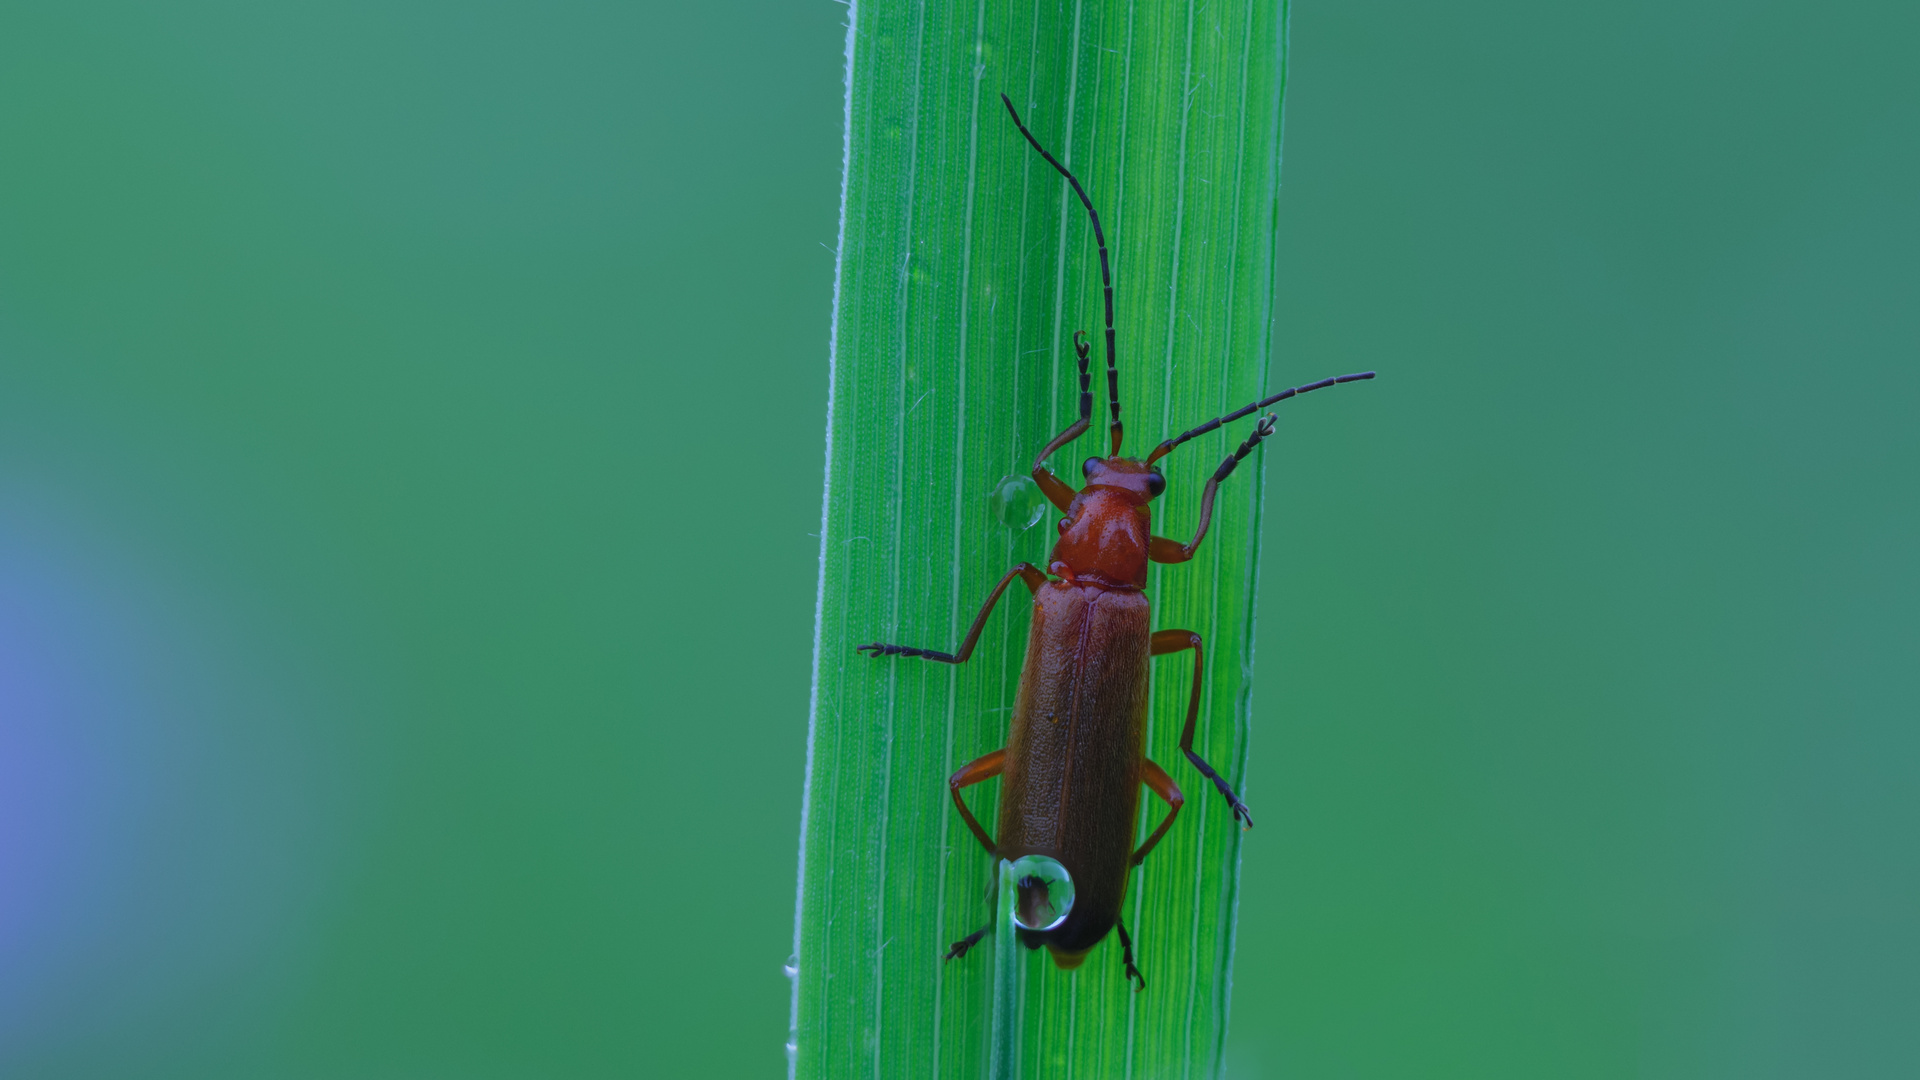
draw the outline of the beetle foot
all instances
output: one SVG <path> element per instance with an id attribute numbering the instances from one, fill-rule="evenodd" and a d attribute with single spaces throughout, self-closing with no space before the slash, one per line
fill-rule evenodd
<path id="1" fill-rule="evenodd" d="M 957 662 L 957 658 L 950 654 L 942 652 L 905 646 L 876 643 L 856 646 L 856 652 L 868 653 L 873 658 L 895 655 L 910 657 L 917 657 L 951 663 Z"/>
<path id="2" fill-rule="evenodd" d="M 1250 812 L 1245 803 L 1240 800 L 1226 780 L 1210 766 L 1195 751 L 1183 745 L 1183 750 L 1190 761 L 1203 776 L 1212 782 L 1221 796 L 1228 801 L 1234 818 L 1241 823 L 1244 829 L 1251 829 L 1253 824 Z"/>
<path id="3" fill-rule="evenodd" d="M 953 943 L 949 949 L 943 956 L 943 960 L 952 960 L 962 958 L 975 945 L 979 942 L 991 927 L 992 923 L 985 926 L 957 942 Z"/>
<path id="4" fill-rule="evenodd" d="M 1115 926 L 1121 946 L 1124 969 L 1124 979 L 1136 993 L 1144 989 L 1146 980 L 1135 965 L 1131 940 L 1122 921 L 1116 920 Z"/>
<path id="5" fill-rule="evenodd" d="M 1233 792 L 1223 779 L 1216 776 L 1214 781 L 1219 792 L 1228 800 L 1234 818 L 1242 824 L 1243 830 L 1250 830 L 1253 826 L 1250 810 Z"/>

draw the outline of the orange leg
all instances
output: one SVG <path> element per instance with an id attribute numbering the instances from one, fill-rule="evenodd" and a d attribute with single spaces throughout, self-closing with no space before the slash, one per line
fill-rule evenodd
<path id="1" fill-rule="evenodd" d="M 1165 834 L 1184 804 L 1184 797 L 1172 778 L 1159 765 L 1143 757 L 1142 780 L 1151 790 L 1169 804 L 1169 813 L 1159 826 L 1133 855 L 1131 861 L 1132 865 L 1139 865 Z"/>
<path id="2" fill-rule="evenodd" d="M 1157 656 L 1191 649 L 1194 653 L 1194 673 L 1188 711 L 1180 743 L 1181 749 L 1196 768 L 1213 783 L 1216 788 L 1229 802 L 1235 817 L 1247 828 L 1252 828 L 1250 812 L 1222 777 L 1192 749 L 1200 704 L 1203 669 L 1202 639 L 1198 634 L 1184 630 L 1165 630 L 1154 633 L 1150 640 L 1150 654 Z"/>
<path id="3" fill-rule="evenodd" d="M 990 855 L 996 853 L 996 845 L 967 807 L 961 795 L 961 789 L 1000 775 L 1003 770 L 1006 752 L 1004 748 L 992 752 L 975 760 L 956 772 L 950 779 L 950 791 L 955 805 L 964 820 Z"/>
<path id="4" fill-rule="evenodd" d="M 1222 462 L 1203 490 L 1199 523 L 1193 540 L 1183 545 L 1170 539 L 1158 536 L 1151 537 L 1149 544 L 1149 559 L 1161 563 L 1180 563 L 1190 560 L 1208 531 L 1217 489 L 1238 465 L 1262 440 L 1274 431 L 1273 416 L 1260 418 L 1248 439 Z"/>
<path id="5" fill-rule="evenodd" d="M 950 790 L 956 807 L 963 818 L 990 855 L 995 853 L 996 845 L 968 809 L 960 793 L 961 789 L 1000 775 L 1004 767 L 1005 753 L 1004 748 L 977 759 L 956 772 L 950 779 Z M 951 960 L 964 956 L 994 925 L 990 922 L 985 926 L 950 946 L 942 959 Z"/>
<path id="6" fill-rule="evenodd" d="M 1068 511 L 1077 492 L 1074 488 L 1062 481 L 1043 465 L 1036 465 L 1031 475 L 1039 485 L 1043 492 L 1056 509 L 1063 513 Z"/>
<path id="7" fill-rule="evenodd" d="M 873 643 L 856 647 L 857 652 L 871 651 L 870 655 L 875 658 L 891 655 L 918 657 L 951 664 L 963 663 L 968 660 L 991 612 L 1010 582 L 1017 576 L 1021 577 L 1031 592 L 1035 592 L 1048 581 L 1046 575 L 1036 567 L 1023 562 L 1011 569 L 1001 580 L 984 603 L 957 652 L 953 654 L 907 646 Z"/>
<path id="8" fill-rule="evenodd" d="M 1090 354 L 1084 331 L 1075 331 L 1074 342 L 1078 363 L 1081 388 L 1079 404 L 1080 418 L 1054 438 L 1036 457 L 1031 474 L 1049 500 L 1061 512 L 1067 512 L 1076 493 L 1073 488 L 1057 478 L 1043 463 L 1058 448 L 1071 442 L 1087 431 L 1090 425 L 1092 413 L 1092 398 L 1089 367 Z M 1117 403 L 1114 429 L 1115 441 L 1114 453 L 1118 453 L 1118 434 Z"/>

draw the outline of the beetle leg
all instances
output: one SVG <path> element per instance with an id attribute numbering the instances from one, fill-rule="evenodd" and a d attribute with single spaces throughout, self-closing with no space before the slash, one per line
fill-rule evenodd
<path id="1" fill-rule="evenodd" d="M 996 846 L 991 838 L 971 813 L 961 796 L 961 789 L 1000 775 L 1003 769 L 1006 752 L 1004 748 L 980 757 L 951 775 L 949 783 L 953 801 L 962 817 L 990 855 L 996 853 Z"/>
<path id="2" fill-rule="evenodd" d="M 1062 481 L 1043 465 L 1037 465 L 1031 474 L 1049 500 L 1060 512 L 1065 513 L 1070 509 L 1073 500 L 1077 493 L 1074 488 Z"/>
<path id="3" fill-rule="evenodd" d="M 963 957 L 994 925 L 992 921 L 959 941 L 953 943 L 943 956 L 943 960 L 951 960 Z"/>
<path id="4" fill-rule="evenodd" d="M 1087 431 L 1091 423 L 1093 398 L 1090 383 L 1090 346 L 1084 339 L 1085 331 L 1076 331 L 1074 338 L 1081 388 L 1079 403 L 1079 419 L 1064 430 L 1043 448 L 1034 461 L 1032 475 L 1049 499 L 1062 513 L 1067 510 L 1075 492 L 1045 467 L 1044 462 L 1056 449 L 1076 439 Z M 1114 405 L 1115 453 L 1118 453 L 1118 404 L 1116 399 Z"/>
<path id="5" fill-rule="evenodd" d="M 966 806 L 960 794 L 961 788 L 998 776 L 1003 770 L 1006 752 L 1004 748 L 977 759 L 956 772 L 950 779 L 950 790 L 955 804 L 963 818 L 990 855 L 995 853 L 996 848 L 992 840 Z M 990 923 L 952 945 L 942 959 L 951 960 L 964 956 L 994 925 Z"/>
<path id="6" fill-rule="evenodd" d="M 1137 980 L 1138 984 L 1134 989 L 1136 993 L 1145 988 L 1145 981 L 1134 962 L 1131 940 L 1125 929 L 1123 922 L 1116 918 L 1115 928 L 1119 936 L 1123 951 L 1124 977 L 1130 981 Z"/>
<path id="7" fill-rule="evenodd" d="M 1165 819 L 1133 855 L 1131 861 L 1132 865 L 1138 866 L 1161 839 L 1168 829 L 1183 806 L 1184 800 L 1183 795 L 1173 780 L 1160 766 L 1148 759 L 1143 759 L 1142 780 L 1153 792 L 1169 804 L 1170 809 Z"/>
<path id="8" fill-rule="evenodd" d="M 1274 417 L 1270 414 L 1258 421 L 1252 435 L 1221 463 L 1203 490 L 1199 523 L 1193 540 L 1183 545 L 1164 537 L 1154 536 L 1150 538 L 1148 555 L 1151 561 L 1163 563 L 1180 563 L 1190 560 L 1209 529 L 1215 496 L 1219 485 L 1258 444 L 1274 431 Z"/>
<path id="9" fill-rule="evenodd" d="M 1062 513 L 1068 512 L 1077 493 L 1073 487 L 1057 477 L 1043 462 L 1057 448 L 1073 441 L 1086 431 L 1090 425 L 1092 396 L 1089 387 L 1088 354 L 1086 345 L 1079 340 L 1080 334 L 1076 332 L 1075 343 L 1079 359 L 1080 377 L 1082 386 L 1080 419 L 1066 429 L 1043 449 L 1035 461 L 1031 475 L 1051 503 Z"/>
<path id="10" fill-rule="evenodd" d="M 873 643 L 856 647 L 857 652 L 871 651 L 870 655 L 875 658 L 891 655 L 918 657 L 951 664 L 963 663 L 967 661 L 984 627 L 986 620 L 1008 585 L 1015 576 L 1020 576 L 1031 592 L 1036 592 L 1047 580 L 1046 575 L 1036 567 L 1023 562 L 1011 569 L 996 586 L 978 613 L 958 651 L 953 654 L 907 646 Z"/>
<path id="11" fill-rule="evenodd" d="M 1154 633 L 1150 640 L 1150 653 L 1157 656 L 1191 649 L 1194 653 L 1194 673 L 1188 711 L 1180 743 L 1181 749 L 1201 774 L 1211 780 L 1216 788 L 1229 802 L 1234 816 L 1246 828 L 1252 828 L 1250 812 L 1223 778 L 1194 751 L 1193 744 L 1201 697 L 1203 666 L 1202 639 L 1198 634 L 1184 630 L 1165 630 Z"/>

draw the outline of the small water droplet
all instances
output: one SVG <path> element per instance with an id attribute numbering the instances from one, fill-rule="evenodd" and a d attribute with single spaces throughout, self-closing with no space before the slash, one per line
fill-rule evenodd
<path id="1" fill-rule="evenodd" d="M 996 518 L 1008 527 L 1018 531 L 1029 529 L 1044 519 L 1048 503 L 1038 484 L 1026 475 L 1010 475 L 1003 477 L 995 484 L 988 497 L 989 504 Z"/>
<path id="2" fill-rule="evenodd" d="M 1059 927 L 1067 918 L 1074 904 L 1075 892 L 1071 875 L 1061 863 L 1045 855 L 1027 855 L 1013 862 L 1007 872 L 1013 874 L 1019 894 L 1014 914 L 1014 922 L 1022 928 L 1035 931 L 1047 931 Z"/>
<path id="3" fill-rule="evenodd" d="M 799 971 L 797 959 L 797 955 L 790 955 L 783 967 L 783 971 L 786 976 L 791 979 L 797 977 Z"/>

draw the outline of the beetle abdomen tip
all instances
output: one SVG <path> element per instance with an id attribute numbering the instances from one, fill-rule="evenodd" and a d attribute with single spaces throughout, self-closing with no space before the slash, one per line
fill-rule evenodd
<path id="1" fill-rule="evenodd" d="M 1049 952 L 1057 967 L 1063 970 L 1073 970 L 1082 965 L 1088 954 L 1088 949 L 1076 952 L 1065 952 L 1054 949 L 1050 946 Z"/>

